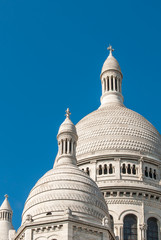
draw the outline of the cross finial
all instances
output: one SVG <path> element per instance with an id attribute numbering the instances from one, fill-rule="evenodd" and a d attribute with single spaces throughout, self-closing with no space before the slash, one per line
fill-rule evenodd
<path id="1" fill-rule="evenodd" d="M 8 195 L 6 194 L 3 196 L 7 199 L 8 199 Z"/>
<path id="2" fill-rule="evenodd" d="M 67 108 L 65 116 L 67 117 L 65 118 L 70 118 L 71 113 L 69 109 L 70 108 Z"/>
<path id="3" fill-rule="evenodd" d="M 112 56 L 112 53 L 114 50 L 110 44 L 109 47 L 106 49 L 110 51 L 109 55 Z"/>

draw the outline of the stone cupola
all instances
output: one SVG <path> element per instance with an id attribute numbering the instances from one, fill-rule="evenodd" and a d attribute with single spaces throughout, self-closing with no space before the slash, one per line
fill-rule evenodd
<path id="1" fill-rule="evenodd" d="M 9 203 L 8 199 L 8 195 L 6 193 L 5 198 L 5 199 L 2 204 L 0 208 L 0 239 L 7 240 L 8 240 L 9 236 L 9 230 L 13 230 L 14 229 L 12 223 L 12 218 L 13 212 Z"/>
<path id="2" fill-rule="evenodd" d="M 58 142 L 58 146 L 59 150 L 58 152 L 57 161 L 56 161 L 58 165 L 61 164 L 67 164 L 72 163 L 76 164 L 76 143 L 78 138 L 75 126 L 70 119 L 70 116 L 71 114 L 68 107 L 68 109 L 66 111 L 66 118 L 65 120 L 61 125 L 58 132 L 57 138 Z"/>
<path id="3" fill-rule="evenodd" d="M 110 103 L 123 103 L 122 88 L 122 80 L 123 76 L 118 61 L 113 57 L 112 53 L 114 50 L 111 45 L 107 48 L 109 51 L 109 55 L 105 61 L 103 65 L 100 77 L 101 78 L 102 88 L 101 105 L 104 105 Z"/>

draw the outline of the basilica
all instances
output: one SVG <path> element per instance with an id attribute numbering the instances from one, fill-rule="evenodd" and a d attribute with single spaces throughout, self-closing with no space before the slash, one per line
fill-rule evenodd
<path id="1" fill-rule="evenodd" d="M 21 225 L 16 233 L 12 225 L 12 217 L 13 213 L 6 194 L 5 198 L 0 208 L 0 240 L 116 240 L 161 240 L 161 163 L 161 136 L 151 123 L 147 121 L 144 117 L 129 109 L 124 104 L 124 99 L 122 93 L 122 83 L 123 75 L 119 64 L 113 55 L 113 48 L 108 46 L 109 54 L 103 65 L 100 77 L 102 86 L 102 90 L 101 103 L 99 108 L 86 116 L 77 123 L 76 126 L 72 123 L 69 109 L 66 110 L 66 117 L 64 121 L 60 126 L 57 137 L 58 147 L 58 151 L 53 168 L 40 178 L 30 192 L 23 209 Z"/>

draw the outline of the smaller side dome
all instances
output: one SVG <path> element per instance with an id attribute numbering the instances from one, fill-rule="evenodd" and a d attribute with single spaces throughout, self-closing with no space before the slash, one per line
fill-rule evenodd
<path id="1" fill-rule="evenodd" d="M 101 192 L 97 185 L 87 174 L 80 170 L 76 164 L 77 163 L 75 153 L 77 138 L 76 130 L 74 125 L 69 118 L 70 113 L 68 108 L 67 110 L 66 119 L 60 128 L 57 136 L 59 148 L 59 152 L 53 169 L 49 171 L 37 182 L 35 186 L 31 191 L 26 201 L 22 216 L 22 225 L 29 221 L 34 223 L 35 222 L 43 221 L 48 220 L 58 220 L 62 218 L 67 215 L 75 219 L 98 225 L 102 225 L 102 220 L 105 216 L 110 219 L 107 206 L 104 197 Z M 71 126 L 74 131 L 71 131 Z"/>
<path id="2" fill-rule="evenodd" d="M 58 136 L 63 133 L 71 133 L 77 135 L 77 134 L 75 126 L 70 119 L 71 112 L 70 114 L 69 108 L 67 108 L 66 112 L 65 116 L 66 114 L 66 119 L 64 121 L 60 126 L 58 133 Z"/>

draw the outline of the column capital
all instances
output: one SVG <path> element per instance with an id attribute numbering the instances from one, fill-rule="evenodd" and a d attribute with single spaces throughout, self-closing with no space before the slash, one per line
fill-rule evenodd
<path id="1" fill-rule="evenodd" d="M 147 230 L 147 224 L 145 223 L 141 224 L 139 226 L 141 230 Z"/>

